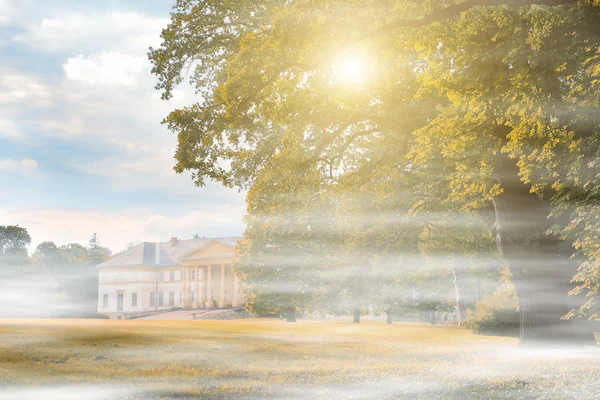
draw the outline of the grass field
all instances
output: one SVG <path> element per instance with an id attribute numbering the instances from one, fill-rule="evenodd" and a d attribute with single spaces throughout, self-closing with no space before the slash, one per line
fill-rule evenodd
<path id="1" fill-rule="evenodd" d="M 437 327 L 415 323 L 397 323 L 388 326 L 380 322 L 362 323 L 301 321 L 292 325 L 278 320 L 186 321 L 45 320 L 0 320 L 0 398 L 120 399 L 173 398 L 338 398 L 342 399 L 425 398 L 567 398 L 600 399 L 600 352 L 595 348 L 576 353 L 518 351 L 516 339 L 477 336 L 464 329 Z"/>

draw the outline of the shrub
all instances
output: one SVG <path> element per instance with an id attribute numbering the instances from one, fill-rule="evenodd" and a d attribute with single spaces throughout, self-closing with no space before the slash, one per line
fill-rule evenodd
<path id="1" fill-rule="evenodd" d="M 512 284 L 507 283 L 502 285 L 491 295 L 483 299 L 477 303 L 475 311 L 469 310 L 466 325 L 472 329 L 474 333 L 485 335 L 512 336 L 516 338 L 519 334 L 519 318 L 518 305 L 515 290 Z"/>

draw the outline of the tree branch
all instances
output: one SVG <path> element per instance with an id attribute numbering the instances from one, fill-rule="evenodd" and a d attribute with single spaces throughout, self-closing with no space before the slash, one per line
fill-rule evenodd
<path id="1" fill-rule="evenodd" d="M 479 6 L 500 6 L 504 5 L 511 6 L 529 6 L 533 5 L 554 6 L 559 6 L 571 4 L 576 4 L 578 0 L 472 0 L 437 10 L 419 19 L 400 19 L 388 24 L 382 26 L 354 40 L 358 41 L 362 41 L 399 28 L 418 27 L 422 27 L 437 22 L 448 19 L 472 8 Z"/>

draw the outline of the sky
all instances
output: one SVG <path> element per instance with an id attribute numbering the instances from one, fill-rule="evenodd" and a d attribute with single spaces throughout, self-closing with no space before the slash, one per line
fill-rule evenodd
<path id="1" fill-rule="evenodd" d="M 197 234 L 208 237 L 242 235 L 246 194 L 213 183 L 201 188 L 194 185 L 188 173 L 179 175 L 173 171 L 176 135 L 159 123 L 170 111 L 198 100 L 189 84 L 185 83 L 177 89 L 172 100 L 164 102 L 154 87 L 156 81 L 147 58 L 148 48 L 160 46 L 160 30 L 168 24 L 172 0 L 121 1 L 97 0 L 0 0 L 0 225 L 19 225 L 27 229 L 32 237 L 31 251 L 42 241 L 53 241 L 58 245 L 74 242 L 86 244 L 93 232 L 98 234 L 101 244 L 117 251 L 134 242 L 168 240 L 173 236 L 185 239 Z"/>

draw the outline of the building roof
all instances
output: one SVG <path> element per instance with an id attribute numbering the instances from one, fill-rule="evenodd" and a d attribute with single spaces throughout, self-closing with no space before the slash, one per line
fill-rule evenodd
<path id="1" fill-rule="evenodd" d="M 181 264 L 181 258 L 187 254 L 208 244 L 213 241 L 217 241 L 232 247 L 243 237 L 219 237 L 217 238 L 205 238 L 182 240 L 178 240 L 174 237 L 168 242 L 163 242 L 159 243 L 153 242 L 144 242 L 114 256 L 97 266 L 98 267 L 146 266 L 173 266 Z M 157 261 L 157 244 L 158 246 L 158 264 Z"/>

